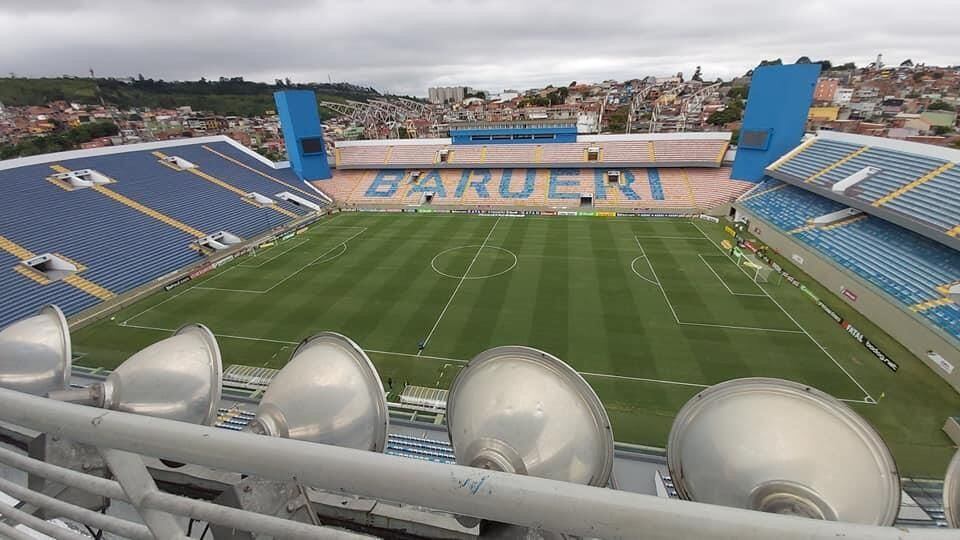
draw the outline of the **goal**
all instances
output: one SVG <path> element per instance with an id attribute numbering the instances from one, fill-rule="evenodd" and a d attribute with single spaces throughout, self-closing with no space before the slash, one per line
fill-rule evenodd
<path id="1" fill-rule="evenodd" d="M 770 283 L 779 284 L 782 277 L 779 273 L 774 271 L 770 266 L 752 254 L 742 252 L 740 249 L 734 249 L 734 255 L 738 263 L 745 272 L 756 283 Z"/>

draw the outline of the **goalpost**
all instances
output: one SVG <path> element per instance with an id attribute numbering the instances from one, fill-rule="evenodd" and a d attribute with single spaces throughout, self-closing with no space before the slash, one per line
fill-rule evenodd
<path id="1" fill-rule="evenodd" d="M 738 248 L 735 248 L 733 254 L 738 263 L 756 284 L 767 283 L 779 284 L 782 278 L 781 274 L 775 271 L 767 264 L 755 256 L 749 253 L 745 253 Z"/>

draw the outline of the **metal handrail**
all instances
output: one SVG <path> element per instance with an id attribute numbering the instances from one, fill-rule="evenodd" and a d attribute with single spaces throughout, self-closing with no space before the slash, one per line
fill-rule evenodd
<path id="1" fill-rule="evenodd" d="M 368 452 L 213 428 L 60 402 L 0 388 L 0 419 L 20 426 L 100 447 L 245 473 L 279 481 L 296 481 L 319 488 L 422 506 L 462 515 L 582 536 L 609 538 L 651 538 L 834 539 L 838 537 L 871 539 L 956 538 L 956 531 L 881 527 L 805 519 L 669 499 L 453 465 L 436 464 Z M 179 498 L 177 504 L 162 503 L 169 495 L 154 492 L 140 500 L 145 507 L 198 516 L 199 501 Z M 236 516 L 220 516 L 231 521 Z"/>

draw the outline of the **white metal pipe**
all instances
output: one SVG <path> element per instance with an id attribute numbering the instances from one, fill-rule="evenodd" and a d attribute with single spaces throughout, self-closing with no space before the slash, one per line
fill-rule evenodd
<path id="1" fill-rule="evenodd" d="M 164 512 L 147 508 L 143 504 L 143 500 L 147 495 L 158 491 L 155 483 L 146 468 L 140 455 L 110 448 L 100 448 L 101 453 L 129 499 L 157 540 L 186 540 L 184 532 L 173 516 Z"/>
<path id="2" fill-rule="evenodd" d="M 89 540 L 89 538 L 57 525 L 5 504 L 0 503 L 0 514 L 7 518 L 15 521 L 44 534 L 57 540 Z"/>
<path id="3" fill-rule="evenodd" d="M 805 519 L 669 499 L 452 465 L 445 465 L 306 442 L 262 436 L 68 404 L 0 388 L 0 410 L 5 421 L 85 443 L 250 474 L 281 481 L 295 480 L 321 488 L 415 504 L 448 512 L 587 537 L 620 538 L 717 538 L 799 540 L 834 539 L 838 537 L 883 540 L 956 538 L 956 531 L 880 527 Z"/>
<path id="4" fill-rule="evenodd" d="M 119 484 L 115 481 L 83 473 L 41 461 L 0 446 L 0 463 L 53 481 L 57 483 L 72 487 L 94 494 L 125 502 L 129 501 Z"/>
<path id="5" fill-rule="evenodd" d="M 202 500 L 190 499 L 159 491 L 145 496 L 143 503 L 146 507 L 248 531 L 283 538 L 310 538 L 365 539 L 369 537 L 335 529 L 322 529 L 309 524 L 219 505 Z M 46 478 L 55 482 L 118 501 L 130 502 L 119 483 L 40 461 L 7 449 L 0 447 L 0 463 Z M 133 533 L 120 530 L 113 526 L 86 519 L 79 515 L 72 515 L 55 507 L 65 517 L 128 537 L 136 537 Z M 5 491 L 24 500 L 28 500 L 16 490 L 28 491 L 33 494 L 42 495 L 20 486 L 8 489 L 0 478 L 0 491 Z M 131 524 L 143 530 L 146 538 L 153 538 L 146 527 L 138 524 Z M 53 499 L 57 504 L 72 506 L 65 502 Z M 118 519 L 95 512 L 95 516 Z M 33 503 L 44 508 L 53 506 Z"/>
<path id="6" fill-rule="evenodd" d="M 21 531 L 5 523 L 0 522 L 0 537 L 9 540 L 37 540 L 34 536 Z"/>
<path id="7" fill-rule="evenodd" d="M 143 502 L 145 506 L 196 519 L 255 533 L 293 540 L 326 540 L 369 540 L 369 536 L 357 534 L 352 532 L 314 525 L 219 505 L 203 501 L 192 500 L 161 492 L 146 495 Z"/>
<path id="8" fill-rule="evenodd" d="M 65 517 L 78 522 L 136 540 L 152 540 L 153 537 L 148 528 L 140 524 L 109 516 L 62 501 L 19 485 L 11 481 L 0 478 L 0 490 L 14 497 L 38 507 L 46 509 L 53 515 Z"/>

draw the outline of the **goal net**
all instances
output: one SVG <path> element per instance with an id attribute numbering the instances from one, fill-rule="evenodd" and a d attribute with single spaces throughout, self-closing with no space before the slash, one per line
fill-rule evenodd
<path id="1" fill-rule="evenodd" d="M 767 264 L 752 254 L 743 252 L 738 249 L 734 249 L 734 254 L 740 266 L 751 278 L 756 283 L 779 283 L 780 274 L 776 272 Z"/>

